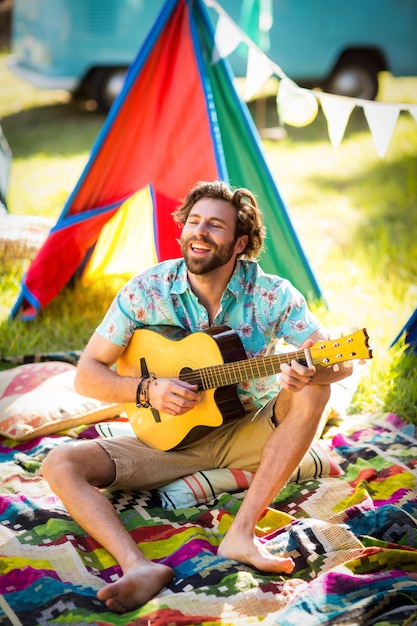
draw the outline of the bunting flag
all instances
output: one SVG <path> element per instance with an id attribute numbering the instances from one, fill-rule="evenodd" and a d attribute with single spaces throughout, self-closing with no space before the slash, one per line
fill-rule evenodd
<path id="1" fill-rule="evenodd" d="M 242 41 L 242 33 L 235 22 L 224 12 L 219 15 L 215 33 L 215 44 L 212 57 L 212 63 L 215 63 L 222 58 L 225 58 L 231 54 L 238 46 Z"/>
<path id="2" fill-rule="evenodd" d="M 356 103 L 352 99 L 326 94 L 320 94 L 319 98 L 322 109 L 327 121 L 330 140 L 334 148 L 337 148 L 343 138 L 348 121 Z"/>
<path id="3" fill-rule="evenodd" d="M 408 108 L 409 111 L 412 116 L 415 120 L 417 123 L 417 105 L 410 105 Z"/>
<path id="4" fill-rule="evenodd" d="M 129 70 L 122 90 L 115 102 L 93 147 L 89 161 L 49 236 L 30 266 L 22 284 L 21 292 L 11 314 L 26 319 L 34 317 L 39 309 L 46 306 L 71 279 L 80 275 L 85 280 L 112 273 L 134 274 L 160 260 L 181 256 L 177 239 L 180 233 L 171 216 L 179 202 L 198 181 L 222 179 L 234 186 L 244 186 L 254 192 L 263 211 L 268 235 L 267 248 L 260 260 L 263 270 L 289 278 L 307 298 L 319 298 L 321 293 L 294 230 L 284 203 L 266 163 L 262 145 L 249 111 L 236 92 L 228 62 L 220 58 L 213 66 L 214 32 L 203 0 L 167 0 L 154 26 Z"/>
<path id="5" fill-rule="evenodd" d="M 273 20 L 273 11 L 272 0 L 242 0 L 240 23 L 241 22 L 243 31 L 247 34 L 252 41 L 257 44 L 262 51 L 267 52 L 270 47 L 270 37 L 269 32 L 272 26 Z"/>
<path id="6" fill-rule="evenodd" d="M 363 107 L 365 116 L 372 134 L 376 149 L 381 158 L 384 156 L 394 130 L 400 111 L 400 106 L 396 104 L 381 103 L 370 101 L 364 101 Z"/>
<path id="7" fill-rule="evenodd" d="M 245 86 L 245 100 L 248 101 L 257 93 L 269 77 L 273 75 L 273 71 L 268 58 L 262 51 L 254 47 L 250 47 L 248 53 L 247 70 Z"/>
<path id="8" fill-rule="evenodd" d="M 417 122 L 417 104 L 391 104 L 371 101 L 343 96 L 335 96 L 317 91 L 308 90 L 300 87 L 283 72 L 282 68 L 269 59 L 256 40 L 258 31 L 251 28 L 247 16 L 255 15 L 254 24 L 261 19 L 256 11 L 256 0 L 247 0 L 246 20 L 242 20 L 242 29 L 230 18 L 226 29 L 221 32 L 226 39 L 232 31 L 234 40 L 245 43 L 248 47 L 245 93 L 245 101 L 251 100 L 258 93 L 268 78 L 275 75 L 280 79 L 277 96 L 277 106 L 279 119 L 282 124 L 301 126 L 310 124 L 316 117 L 315 108 L 319 102 L 327 121 L 330 140 L 334 148 L 338 147 L 343 138 L 350 115 L 355 107 L 362 107 L 377 152 L 380 158 L 384 157 L 394 131 L 400 111 L 408 111 Z M 215 0 L 205 1 L 221 15 L 224 11 Z M 219 44 L 223 55 L 228 56 L 224 52 L 223 44 Z M 272 16 L 266 12 L 268 23 Z M 258 5 L 257 12 L 261 11 Z"/>

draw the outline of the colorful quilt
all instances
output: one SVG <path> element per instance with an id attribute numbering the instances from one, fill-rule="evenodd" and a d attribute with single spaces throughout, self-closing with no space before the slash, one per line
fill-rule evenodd
<path id="1" fill-rule="evenodd" d="M 350 416 L 328 427 L 324 437 L 331 443 L 331 455 L 344 471 L 343 476 L 322 478 L 288 485 L 276 498 L 259 524 L 259 534 L 272 552 L 290 554 L 296 562 L 295 574 L 288 576 L 265 575 L 252 568 L 217 557 L 217 548 L 239 507 L 243 493 L 222 493 L 208 503 L 184 509 L 167 510 L 156 492 L 109 494 L 125 526 L 150 558 L 169 564 L 175 571 L 174 581 L 149 603 L 134 611 L 121 615 L 112 614 L 95 596 L 99 587 L 119 576 L 119 568 L 107 552 L 75 524 L 39 474 L 40 462 L 48 451 L 70 437 L 98 437 L 95 426 L 84 426 L 55 436 L 46 436 L 22 443 L 0 438 L 1 468 L 0 499 L 0 624 L 34 626 L 81 624 L 102 626 L 131 624 L 139 626 L 238 626 L 260 624 L 267 626 L 310 626 L 322 624 L 417 625 L 417 445 L 414 428 L 392 414 Z"/>

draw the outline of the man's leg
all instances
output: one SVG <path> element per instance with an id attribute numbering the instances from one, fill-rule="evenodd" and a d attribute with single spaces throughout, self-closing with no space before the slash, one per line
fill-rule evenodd
<path id="1" fill-rule="evenodd" d="M 255 529 L 257 521 L 269 504 L 285 485 L 292 473 L 299 464 L 310 446 L 315 434 L 322 414 L 330 395 L 330 387 L 325 385 L 309 385 L 297 393 L 281 390 L 277 398 L 274 411 L 277 428 L 273 432 L 262 453 L 259 467 L 231 526 L 219 548 L 218 555 L 252 565 L 261 571 L 290 573 L 295 568 L 291 558 L 281 558 L 273 556 L 255 537 Z"/>
<path id="2" fill-rule="evenodd" d="M 115 466 L 106 451 L 94 442 L 87 441 L 74 445 L 69 444 L 57 447 L 50 452 L 43 463 L 42 471 L 51 488 L 62 501 L 73 519 L 114 557 L 123 571 L 123 577 L 99 590 L 97 596 L 106 603 L 109 609 L 119 613 L 131 610 L 147 602 L 172 580 L 173 574 L 171 568 L 151 561 L 142 553 L 119 519 L 113 505 L 96 487 L 111 485 L 115 477 Z"/>

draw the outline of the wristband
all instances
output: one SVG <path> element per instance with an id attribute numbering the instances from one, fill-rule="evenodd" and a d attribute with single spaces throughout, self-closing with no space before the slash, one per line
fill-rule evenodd
<path id="1" fill-rule="evenodd" d="M 156 378 L 154 374 L 150 372 L 150 375 L 142 378 L 138 385 L 136 392 L 136 408 L 150 408 L 151 404 L 149 400 L 149 387 L 151 382 Z"/>
<path id="2" fill-rule="evenodd" d="M 144 376 L 140 381 L 137 387 L 136 392 L 136 408 L 147 408 L 147 406 L 141 401 L 142 391 L 142 386 L 145 380 Z"/>

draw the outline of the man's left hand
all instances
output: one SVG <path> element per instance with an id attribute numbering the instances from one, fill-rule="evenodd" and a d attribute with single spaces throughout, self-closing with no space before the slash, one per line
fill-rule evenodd
<path id="1" fill-rule="evenodd" d="M 302 390 L 306 385 L 311 383 L 314 379 L 314 375 L 316 374 L 316 370 L 315 366 L 307 367 L 295 360 L 292 360 L 290 364 L 285 363 L 280 366 L 281 372 L 279 376 L 279 381 L 282 388 L 296 392 Z M 310 348 L 314 343 L 310 338 L 302 344 L 301 349 Z"/>

